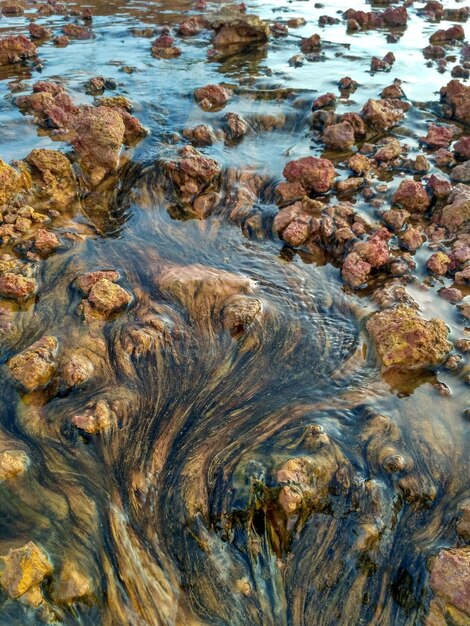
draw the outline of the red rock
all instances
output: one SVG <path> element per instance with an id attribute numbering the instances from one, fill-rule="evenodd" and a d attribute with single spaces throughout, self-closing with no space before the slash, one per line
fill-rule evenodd
<path id="1" fill-rule="evenodd" d="M 349 76 L 341 78 L 338 84 L 339 89 L 347 91 L 351 90 L 356 90 L 357 86 L 357 82 L 350 77 Z"/>
<path id="2" fill-rule="evenodd" d="M 431 44 L 437 44 L 455 40 L 461 40 L 465 39 L 465 31 L 461 25 L 455 25 L 445 30 L 442 29 L 437 31 L 430 36 L 429 40 Z"/>
<path id="3" fill-rule="evenodd" d="M 461 138 L 460 140 L 456 142 L 454 146 L 454 150 L 457 156 L 462 159 L 466 160 L 470 160 L 470 136 L 466 136 Z"/>
<path id="4" fill-rule="evenodd" d="M 443 59 L 446 55 L 446 51 L 444 47 L 440 46 L 432 45 L 427 45 L 423 50 L 423 55 L 427 58 Z"/>
<path id="5" fill-rule="evenodd" d="M 198 34 L 201 30 L 202 26 L 200 20 L 196 18 L 191 18 L 179 24 L 177 31 L 178 34 L 185 37 L 194 36 Z"/>
<path id="6" fill-rule="evenodd" d="M 45 39 L 51 36 L 52 32 L 47 28 L 32 21 L 29 26 L 29 30 L 30 34 L 33 39 Z"/>
<path id="7" fill-rule="evenodd" d="M 137 118 L 126 111 L 119 110 L 122 120 L 124 124 L 125 130 L 123 142 L 126 146 L 133 146 L 144 137 L 147 135 L 147 131 Z"/>
<path id="8" fill-rule="evenodd" d="M 438 167 L 446 167 L 454 162 L 454 158 L 451 152 L 445 149 L 441 148 L 442 149 L 437 150 L 433 157 L 435 162 Z"/>
<path id="9" fill-rule="evenodd" d="M 407 24 L 408 16 L 407 12 L 406 7 L 403 6 L 395 8 L 389 8 L 385 10 L 382 14 L 382 18 L 385 23 L 389 26 L 404 26 Z"/>
<path id="10" fill-rule="evenodd" d="M 365 283 L 366 283 L 372 269 L 371 265 L 366 261 L 364 261 L 356 252 L 352 252 L 345 258 L 341 272 L 344 281 L 352 287 L 357 288 L 361 287 Z"/>
<path id="11" fill-rule="evenodd" d="M 388 246 L 388 242 L 391 237 L 391 233 L 385 228 L 381 228 L 374 233 L 366 242 L 357 242 L 353 247 L 352 252 L 358 254 L 361 258 L 369 263 L 372 268 L 379 268 L 387 264 L 390 259 L 390 252 Z"/>
<path id="12" fill-rule="evenodd" d="M 284 177 L 291 183 L 300 183 L 305 189 L 314 191 L 317 193 L 325 193 L 329 191 L 334 181 L 336 174 L 333 163 L 329 160 L 312 157 L 305 157 L 303 158 L 289 162 L 285 167 L 283 173 Z"/>
<path id="13" fill-rule="evenodd" d="M 92 287 L 99 281 L 105 278 L 111 282 L 116 282 L 120 276 L 118 272 L 114 270 L 99 270 L 92 272 L 86 273 L 79 277 L 78 282 L 78 286 L 84 294 L 88 294 Z"/>
<path id="14" fill-rule="evenodd" d="M 403 116 L 403 111 L 395 107 L 387 100 L 375 100 L 369 99 L 362 109 L 362 116 L 365 122 L 374 130 L 386 130 L 399 123 Z"/>
<path id="15" fill-rule="evenodd" d="M 210 111 L 216 111 L 222 109 L 228 101 L 230 96 L 230 92 L 222 86 L 213 84 L 200 88 L 195 91 L 195 98 L 201 108 Z"/>
<path id="16" fill-rule="evenodd" d="M 355 137 L 353 128 L 349 122 L 345 121 L 340 123 L 331 125 L 327 127 L 322 136 L 322 140 L 329 149 L 336 150 L 346 150 L 351 148 L 355 143 Z"/>
<path id="17" fill-rule="evenodd" d="M 426 262 L 426 266 L 429 271 L 439 276 L 444 276 L 447 274 L 449 267 L 451 263 L 451 259 L 443 252 L 437 252 L 432 255 Z"/>
<path id="18" fill-rule="evenodd" d="M 37 48 L 28 38 L 23 35 L 18 35 L 16 36 L 11 36 L 0 39 L 0 65 L 6 65 L 20 62 L 24 60 L 37 56 Z"/>
<path id="19" fill-rule="evenodd" d="M 449 108 L 445 112 L 447 117 L 455 118 L 456 120 L 466 124 L 470 124 L 470 86 L 466 86 L 457 80 L 451 80 L 447 85 L 440 90 L 441 100 L 447 104 Z"/>
<path id="20" fill-rule="evenodd" d="M 460 302 L 463 298 L 463 294 L 459 289 L 450 287 L 452 288 L 443 288 L 438 291 L 439 295 L 444 299 L 452 303 Z"/>
<path id="21" fill-rule="evenodd" d="M 91 38 L 93 34 L 89 29 L 81 25 L 70 23 L 72 24 L 67 24 L 63 27 L 63 31 L 64 35 L 71 39 L 86 40 Z"/>
<path id="22" fill-rule="evenodd" d="M 441 363 L 452 348 L 452 344 L 447 339 L 449 331 L 443 320 L 435 319 L 428 321 L 422 319 L 414 308 L 400 304 L 398 307 L 381 311 L 372 315 L 366 325 L 375 343 L 378 354 L 384 367 L 393 367 L 408 368 L 433 366 Z"/>
<path id="23" fill-rule="evenodd" d="M 277 37 L 282 36 L 287 36 L 289 31 L 287 25 L 283 24 L 279 22 L 273 22 L 275 23 L 271 24 L 270 29 L 272 35 Z"/>
<path id="24" fill-rule="evenodd" d="M 294 247 L 303 245 L 308 239 L 310 232 L 310 217 L 305 215 L 300 215 L 285 228 L 282 233 L 282 239 Z"/>
<path id="25" fill-rule="evenodd" d="M 401 86 L 401 81 L 395 79 L 394 83 L 384 88 L 381 93 L 381 99 L 396 99 L 403 98 L 405 95 Z"/>
<path id="26" fill-rule="evenodd" d="M 430 199 L 425 189 L 420 183 L 413 180 L 403 180 L 400 184 L 392 199 L 392 202 L 401 206 L 412 213 L 414 212 L 423 213 L 427 211 L 430 206 Z"/>
<path id="27" fill-rule="evenodd" d="M 439 200 L 446 198 L 452 190 L 452 186 L 450 181 L 438 177 L 432 174 L 426 184 L 426 189 L 430 192 L 432 196 Z"/>
<path id="28" fill-rule="evenodd" d="M 450 605 L 453 609 L 461 612 L 460 624 L 470 621 L 470 548 L 466 547 L 463 548 L 445 549 L 440 551 L 432 566 L 430 582 L 431 589 L 444 605 Z"/>
<path id="29" fill-rule="evenodd" d="M 191 146 L 186 146 L 180 150 L 180 158 L 176 161 L 171 161 L 165 166 L 177 190 L 184 196 L 193 196 L 202 192 L 206 187 L 217 179 L 221 171 L 219 164 L 213 159 L 205 157 Z"/>
<path id="30" fill-rule="evenodd" d="M 300 45 L 302 52 L 307 53 L 313 52 L 318 50 L 321 46 L 321 39 L 318 34 L 314 34 L 308 38 L 302 39 Z"/>
<path id="31" fill-rule="evenodd" d="M 52 81 L 37 81 L 33 86 L 33 93 L 48 93 L 52 95 L 52 96 L 56 96 L 60 93 L 64 93 L 64 87 L 59 83 Z"/>
<path id="32" fill-rule="evenodd" d="M 27 278 L 23 276 L 9 272 L 0 275 L 0 296 L 18 300 L 26 298 L 34 294 L 37 287 L 36 281 L 31 278 Z"/>
<path id="33" fill-rule="evenodd" d="M 332 93 L 327 93 L 320 96 L 314 100 L 312 107 L 313 110 L 320 109 L 331 105 L 335 103 L 337 99 L 336 95 Z"/>
<path id="34" fill-rule="evenodd" d="M 395 61 L 395 56 L 390 52 L 382 59 L 375 56 L 371 58 L 371 66 L 370 68 L 371 72 L 382 71 L 388 71 L 391 67 Z"/>
<path id="35" fill-rule="evenodd" d="M 445 148 L 449 146 L 452 140 L 453 133 L 451 129 L 431 124 L 428 129 L 428 133 L 422 140 L 425 144 L 432 148 Z"/>
<path id="36" fill-rule="evenodd" d="M 35 236 L 35 249 L 44 254 L 48 254 L 56 250 L 60 246 L 60 242 L 56 235 L 53 233 L 44 229 L 38 229 Z"/>

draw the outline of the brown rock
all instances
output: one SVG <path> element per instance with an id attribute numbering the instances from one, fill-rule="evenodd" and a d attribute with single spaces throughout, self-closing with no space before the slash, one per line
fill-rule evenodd
<path id="1" fill-rule="evenodd" d="M 121 147 L 124 141 L 125 127 L 122 117 L 118 111 L 107 107 L 85 108 L 78 118 L 74 126 L 76 137 L 73 143 L 74 148 L 84 166 L 92 171 L 99 167 L 98 178 L 109 171 L 113 172 L 117 169 Z"/>
<path id="2" fill-rule="evenodd" d="M 11 358 L 7 363 L 11 376 L 23 385 L 27 391 L 33 391 L 49 383 L 57 370 L 56 356 L 58 348 L 58 343 L 56 338 L 51 336 L 45 336 L 34 343 L 27 349 Z"/>
<path id="3" fill-rule="evenodd" d="M 430 199 L 425 189 L 420 183 L 413 180 L 402 180 L 392 199 L 393 203 L 401 206 L 412 213 L 414 212 L 423 213 L 427 211 L 430 206 Z"/>
<path id="4" fill-rule="evenodd" d="M 82 385 L 90 379 L 93 373 L 93 364 L 86 358 L 80 355 L 72 355 L 63 365 L 61 371 L 62 378 L 68 387 L 76 387 Z"/>
<path id="5" fill-rule="evenodd" d="M 448 180 L 437 177 L 433 173 L 430 177 L 426 185 L 426 189 L 430 192 L 432 196 L 439 200 L 446 198 L 452 190 L 452 185 Z"/>
<path id="6" fill-rule="evenodd" d="M 254 43 L 262 43 L 268 40 L 270 32 L 269 25 L 265 22 L 255 15 L 246 15 L 236 7 L 230 6 L 223 9 L 215 15 L 207 16 L 206 21 L 209 27 L 215 30 L 213 45 L 216 48 L 222 49 L 232 47 L 240 48 L 246 45 Z"/>
<path id="7" fill-rule="evenodd" d="M 382 214 L 384 221 L 396 231 L 400 231 L 410 216 L 408 212 L 404 210 L 390 209 L 392 210 L 387 211 Z"/>
<path id="8" fill-rule="evenodd" d="M 104 270 L 102 271 L 97 271 L 86 273 L 79 277 L 78 282 L 78 286 L 84 294 L 88 294 L 93 286 L 99 281 L 104 278 L 105 278 L 111 282 L 116 282 L 120 276 L 118 272 L 114 270 Z"/>
<path id="9" fill-rule="evenodd" d="M 449 330 L 442 320 L 434 319 L 427 321 L 420 318 L 416 310 L 408 306 L 401 305 L 393 309 L 389 309 L 373 314 L 367 323 L 367 328 L 375 343 L 378 354 L 384 367 L 394 367 L 407 368 L 432 366 L 440 364 L 453 346 L 447 339 Z"/>
<path id="10" fill-rule="evenodd" d="M 363 174 L 370 170 L 371 165 L 369 159 L 364 155 L 358 153 L 349 158 L 348 165 L 351 170 L 357 174 Z"/>
<path id="11" fill-rule="evenodd" d="M 13 478 L 24 473 L 26 470 L 29 463 L 29 458 L 22 450 L 6 450 L 0 453 L 0 482 L 6 480 Z"/>
<path id="12" fill-rule="evenodd" d="M 374 160 L 378 162 L 387 162 L 392 160 L 400 156 L 402 148 L 398 140 L 391 138 L 385 138 L 382 143 L 382 147 L 378 148 L 374 155 Z"/>
<path id="13" fill-rule="evenodd" d="M 194 148 L 190 146 L 186 146 L 180 150 L 180 158 L 176 161 L 169 162 L 166 166 L 167 171 L 178 191 L 185 197 L 193 196 L 200 193 L 210 184 L 214 182 L 220 174 L 221 170 L 219 164 L 213 159 L 205 157 Z"/>
<path id="14" fill-rule="evenodd" d="M 26 544 L 18 549 L 12 550 L 5 556 L 0 556 L 0 585 L 9 597 L 15 599 L 21 596 L 33 587 L 41 583 L 44 579 L 52 574 L 53 568 L 46 554 L 34 543 L 30 541 Z"/>
<path id="15" fill-rule="evenodd" d="M 201 108 L 208 111 L 216 111 L 220 110 L 225 106 L 229 99 L 230 95 L 229 91 L 219 85 L 213 85 L 209 85 L 200 88 L 195 91 L 195 98 Z"/>
<path id="16" fill-rule="evenodd" d="M 276 188 L 276 194 L 278 195 L 279 199 L 282 204 L 296 200 L 300 199 L 306 195 L 307 191 L 299 182 L 295 182 L 291 183 L 281 182 Z"/>
<path id="17" fill-rule="evenodd" d="M 454 118 L 459 121 L 466 124 L 470 124 L 470 86 L 466 86 L 457 80 L 451 80 L 447 85 L 440 90 L 441 100 L 448 105 L 444 112 L 446 117 Z"/>
<path id="18" fill-rule="evenodd" d="M 466 160 L 470 159 L 470 136 L 465 136 L 455 143 L 454 150 L 458 158 Z"/>
<path id="19" fill-rule="evenodd" d="M 289 162 L 285 167 L 283 171 L 284 177 L 291 183 L 300 183 L 305 189 L 314 191 L 317 193 L 325 193 L 329 191 L 333 184 L 336 174 L 334 166 L 332 162 L 326 159 L 311 157 L 306 157 Z"/>
<path id="20" fill-rule="evenodd" d="M 333 150 L 346 150 L 351 148 L 355 143 L 355 137 L 353 128 L 349 122 L 345 121 L 340 123 L 331 125 L 327 127 L 322 136 L 322 140 L 326 145 L 329 148 Z"/>
<path id="21" fill-rule="evenodd" d="M 282 239 L 294 247 L 303 245 L 308 239 L 310 232 L 310 217 L 305 215 L 300 215 L 295 219 L 282 231 Z"/>
<path id="22" fill-rule="evenodd" d="M 453 168 L 450 174 L 450 178 L 454 181 L 461 183 L 470 183 L 470 160 L 469 160 L 464 162 L 464 163 Z"/>
<path id="23" fill-rule="evenodd" d="M 470 548 L 456 548 L 441 550 L 433 563 L 431 572 L 430 585 L 433 592 L 446 606 L 449 605 L 461 613 L 461 621 L 451 622 L 462 624 L 470 622 Z"/>
<path id="24" fill-rule="evenodd" d="M 86 410 L 83 414 L 74 415 L 71 420 L 72 424 L 76 427 L 90 434 L 95 434 L 109 429 L 115 423 L 115 415 L 111 410 L 107 402 L 103 401 L 98 401 L 94 407 Z"/>
<path id="25" fill-rule="evenodd" d="M 36 281 L 31 278 L 27 278 L 21 275 L 10 272 L 5 273 L 0 275 L 0 296 L 18 300 L 26 298 L 35 293 L 37 286 Z"/>
<path id="26" fill-rule="evenodd" d="M 423 242 L 423 235 L 420 228 L 411 227 L 409 224 L 405 232 L 400 235 L 400 241 L 403 246 L 407 249 L 413 252 L 422 246 Z"/>
<path id="27" fill-rule="evenodd" d="M 78 601 L 88 601 L 92 595 L 91 585 L 90 581 L 80 570 L 77 565 L 70 561 L 66 561 L 63 565 L 58 578 L 52 586 L 52 596 L 57 603 L 63 605 L 70 605 Z"/>
<path id="28" fill-rule="evenodd" d="M 212 145 L 216 141 L 216 137 L 211 127 L 205 124 L 202 124 L 195 127 L 186 129 L 183 130 L 183 136 L 195 146 L 205 146 Z"/>
<path id="29" fill-rule="evenodd" d="M 49 38 L 53 33 L 47 28 L 34 22 L 30 22 L 29 29 L 30 35 L 32 39 L 45 39 Z"/>
<path id="30" fill-rule="evenodd" d="M 118 311 L 129 304 L 132 299 L 131 295 L 119 286 L 113 283 L 106 278 L 102 278 L 93 285 L 89 293 L 88 299 L 97 309 L 106 314 L 109 315 Z"/>
<path id="31" fill-rule="evenodd" d="M 230 112 L 225 115 L 225 119 L 227 123 L 228 130 L 228 134 L 230 138 L 237 141 L 241 139 L 249 130 L 249 126 L 248 122 L 235 112 Z"/>
<path id="32" fill-rule="evenodd" d="M 300 45 L 301 49 L 303 53 L 308 53 L 316 51 L 321 47 L 321 39 L 318 34 L 314 34 L 307 38 L 302 39 Z"/>
<path id="33" fill-rule="evenodd" d="M 455 40 L 463 40 L 465 37 L 465 31 L 461 25 L 455 25 L 447 29 L 442 29 L 437 31 L 430 36 L 429 40 L 431 44 L 435 44 L 444 43 Z"/>
<path id="34" fill-rule="evenodd" d="M 369 99 L 362 109 L 362 115 L 364 120 L 372 129 L 382 131 L 387 130 L 400 122 L 404 115 L 402 110 L 394 106 L 387 100 L 377 100 Z"/>
<path id="35" fill-rule="evenodd" d="M 13 198 L 21 189 L 21 178 L 15 169 L 0 159 L 0 206 L 5 204 Z"/>
<path id="36" fill-rule="evenodd" d="M 190 18 L 179 24 L 177 31 L 178 35 L 185 37 L 193 36 L 198 35 L 202 28 L 202 25 L 199 19 L 195 18 Z"/>
<path id="37" fill-rule="evenodd" d="M 18 35 L 16 36 L 11 36 L 0 39 L 0 65 L 6 65 L 20 62 L 27 59 L 37 56 L 37 48 L 28 38 L 23 35 Z"/>
<path id="38" fill-rule="evenodd" d="M 452 233 L 456 233 L 467 232 L 470 227 L 470 189 L 467 185 L 461 184 L 457 184 L 454 188 L 449 196 L 447 205 L 442 210 L 440 220 L 440 224 Z"/>
<path id="39" fill-rule="evenodd" d="M 320 109 L 335 104 L 338 97 L 333 93 L 329 92 L 324 94 L 323 94 L 315 99 L 313 103 L 312 108 L 314 110 Z"/>
<path id="40" fill-rule="evenodd" d="M 24 11 L 24 9 L 21 5 L 13 3 L 9 4 L 3 4 L 3 5 L 1 9 L 2 14 L 6 16 L 18 16 L 23 15 Z"/>
<path id="41" fill-rule="evenodd" d="M 63 27 L 63 31 L 64 35 L 71 39 L 86 40 L 91 38 L 93 34 L 89 29 L 81 25 L 70 23 L 72 24 L 67 24 Z"/>
<path id="42" fill-rule="evenodd" d="M 54 44 L 59 47 L 65 47 L 69 45 L 70 41 L 68 37 L 64 35 L 59 35 L 54 38 Z"/>
<path id="43" fill-rule="evenodd" d="M 35 191 L 41 199 L 47 200 L 52 209 L 65 210 L 77 196 L 78 192 L 78 186 L 69 159 L 62 153 L 54 150 L 42 149 L 35 149 L 25 159 L 31 169 L 33 184 Z"/>

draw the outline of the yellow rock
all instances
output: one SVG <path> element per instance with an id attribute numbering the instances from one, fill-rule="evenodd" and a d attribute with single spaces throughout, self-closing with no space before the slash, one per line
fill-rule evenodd
<path id="1" fill-rule="evenodd" d="M 5 556 L 0 556 L 0 586 L 8 596 L 15 599 L 21 596 L 33 587 L 37 586 L 48 576 L 52 573 L 53 569 L 46 554 L 33 542 L 29 542 L 18 549 L 12 550 Z"/>

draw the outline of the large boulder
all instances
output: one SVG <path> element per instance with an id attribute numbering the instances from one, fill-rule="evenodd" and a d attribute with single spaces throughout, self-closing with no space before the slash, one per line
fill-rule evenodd
<path id="1" fill-rule="evenodd" d="M 374 341 L 377 352 L 384 367 L 390 367 L 409 368 L 435 366 L 441 363 L 452 348 L 452 344 L 447 339 L 449 331 L 445 323 L 441 319 L 423 320 L 415 309 L 405 305 L 401 305 L 395 308 L 374 313 L 367 322 L 367 328 Z"/>

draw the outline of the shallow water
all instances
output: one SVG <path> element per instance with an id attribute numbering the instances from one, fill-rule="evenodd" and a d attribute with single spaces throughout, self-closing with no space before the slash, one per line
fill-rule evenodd
<path id="1" fill-rule="evenodd" d="M 312 2 L 250 2 L 247 9 L 270 21 L 304 16 L 308 24 L 268 43 L 220 62 L 207 60 L 209 31 L 177 42 L 183 54 L 174 60 L 153 59 L 150 54 L 151 40 L 130 31 L 176 23 L 197 12 L 192 2 L 92 2 L 94 39 L 59 48 L 47 42 L 40 46 L 41 71 L 24 65 L 0 69 L 0 156 L 6 161 L 23 158 L 35 147 L 71 150 L 20 113 L 13 102 L 38 80 L 59 79 L 77 103 L 94 102 L 84 91 L 85 80 L 98 74 L 117 80 L 117 93 L 127 95 L 150 134 L 128 153 L 118 190 L 96 192 L 83 199 L 71 222 L 64 222 L 62 234 L 73 229 L 87 236 L 81 241 L 70 239 L 41 266 L 39 296 L 18 318 L 18 330 L 0 345 L 0 363 L 46 334 L 57 336 L 63 353 L 83 352 L 95 363 L 99 375 L 83 389 L 20 395 L 8 375 L 0 377 L 0 444 L 16 444 L 30 456 L 30 470 L 12 483 L 0 483 L 0 553 L 31 540 L 44 547 L 57 570 L 66 559 L 77 563 L 93 583 L 95 600 L 58 611 L 57 620 L 66 624 L 329 626 L 335 624 L 411 625 L 424 623 L 432 595 L 429 589 L 429 557 L 457 542 L 455 523 L 460 505 L 470 497 L 469 429 L 462 412 L 470 406 L 467 364 L 458 370 L 410 373 L 395 380 L 382 374 L 364 323 L 375 307 L 371 298 L 343 288 L 338 268 L 293 251 L 271 233 L 276 208 L 273 190 L 288 160 L 323 153 L 323 145 L 309 128 L 308 115 L 315 96 L 336 89 L 339 78 L 348 74 L 360 84 L 355 93 L 339 101 L 338 112 L 357 111 L 397 76 L 413 106 L 404 123 L 389 133 L 409 145 L 413 157 L 430 121 L 438 120 L 437 91 L 450 80 L 450 65 L 444 74 L 423 58 L 422 49 L 437 26 L 417 14 L 418 2 L 409 9 L 410 20 L 398 43 L 387 43 L 388 29 L 346 33 L 345 22 L 322 28 L 316 23 L 320 15 L 336 15 L 350 7 L 345 1 L 327 2 L 317 10 Z M 237 111 L 254 129 L 237 147 L 218 142 L 200 150 L 227 168 L 251 169 L 265 180 L 255 206 L 235 216 L 229 202 L 205 220 L 193 219 L 161 195 L 156 161 L 174 157 L 183 143 L 171 135 L 204 122 L 220 128 L 226 111 Z M 134 306 L 102 327 L 89 329 L 79 312 L 80 297 L 71 283 L 86 271 L 113 268 L 121 274 L 120 284 L 134 295 Z M 436 290 L 452 280 L 423 286 L 421 270 L 429 253 L 428 243 L 416 253 L 417 273 L 408 289 L 427 317 L 442 317 L 450 327 L 453 340 L 467 335 L 455 308 L 440 298 Z M 306 503 L 290 517 L 279 506 L 280 468 L 296 457 L 305 459 L 311 491 Z M 70 424 L 70 417 L 102 398 L 118 404 L 119 425 L 97 436 L 83 436 Z M 234 96 L 220 113 L 202 112 L 191 97 L 195 88 L 214 82 L 234 87 Z M 260 306 L 255 320 L 238 338 L 227 332 L 225 295 Z M 292 69 L 287 60 L 298 51 L 298 39 L 318 31 L 324 41 L 321 60 Z M 0 625 L 41 624 L 35 609 L 0 597 Z M 398 59 L 390 72 L 369 73 L 371 54 L 382 57 L 391 49 Z M 0 19 L 0 34 L 25 31 L 32 9 L 25 16 Z M 287 116 L 284 128 L 267 133 L 259 127 L 262 115 Z M 379 225 L 377 213 L 358 195 L 354 209 Z M 37 21 L 58 31 L 68 17 L 54 15 Z M 212 282 L 212 269 L 227 271 L 229 287 Z M 25 80 L 25 90 L 11 94 L 7 84 L 16 79 Z M 385 199 L 389 202 L 403 175 L 390 179 Z M 394 454 L 405 459 L 403 472 L 389 469 Z M 450 387 L 451 395 L 441 396 L 433 384 L 438 380 Z M 347 177 L 344 163 L 337 170 Z"/>

